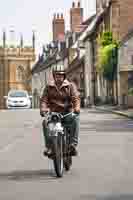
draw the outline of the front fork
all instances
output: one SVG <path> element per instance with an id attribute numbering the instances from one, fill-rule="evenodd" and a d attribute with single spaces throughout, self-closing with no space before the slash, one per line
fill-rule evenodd
<path id="1" fill-rule="evenodd" d="M 64 131 L 63 144 L 63 152 L 64 158 L 68 156 L 70 152 L 70 130 L 66 128 Z"/>

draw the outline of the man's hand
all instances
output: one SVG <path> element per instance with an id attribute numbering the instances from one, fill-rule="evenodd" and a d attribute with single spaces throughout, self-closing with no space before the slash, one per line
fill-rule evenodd
<path id="1" fill-rule="evenodd" d="M 80 114 L 80 111 L 75 110 L 74 113 L 74 114 L 78 114 L 76 115 Z"/>
<path id="2" fill-rule="evenodd" d="M 40 111 L 41 118 L 42 116 L 43 118 L 48 111 L 49 113 L 49 109 L 48 109 L 44 111 Z"/>
<path id="3" fill-rule="evenodd" d="M 40 116 L 43 117 L 45 116 L 45 112 L 40 112 Z"/>

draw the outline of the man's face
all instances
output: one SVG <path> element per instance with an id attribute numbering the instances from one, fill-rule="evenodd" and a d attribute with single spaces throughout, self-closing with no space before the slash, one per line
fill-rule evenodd
<path id="1" fill-rule="evenodd" d="M 63 83 L 64 79 L 64 74 L 60 74 L 56 73 L 55 76 L 55 82 L 60 85 Z"/>

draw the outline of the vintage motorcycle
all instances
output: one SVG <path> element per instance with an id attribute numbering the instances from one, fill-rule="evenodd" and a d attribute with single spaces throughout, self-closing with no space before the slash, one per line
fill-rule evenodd
<path id="1" fill-rule="evenodd" d="M 64 119 L 69 115 L 76 115 L 73 113 L 68 113 L 64 115 L 61 114 L 56 112 L 49 112 L 45 114 L 45 117 L 47 122 L 48 132 L 48 136 L 50 140 L 52 154 L 48 157 L 53 160 L 53 163 L 54 167 L 57 177 L 62 177 L 64 169 L 67 171 L 69 171 L 72 164 L 72 158 L 70 148 L 70 136 L 71 130 L 70 125 L 68 126 L 64 125 Z"/>

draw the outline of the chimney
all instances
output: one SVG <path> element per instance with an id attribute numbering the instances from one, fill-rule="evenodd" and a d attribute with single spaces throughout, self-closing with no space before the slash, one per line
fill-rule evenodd
<path id="1" fill-rule="evenodd" d="M 6 33 L 4 29 L 3 34 L 3 46 L 5 49 L 6 45 Z"/>
<path id="2" fill-rule="evenodd" d="M 57 13 L 58 14 L 54 14 L 53 21 L 53 41 L 55 42 L 56 41 L 60 41 L 64 40 L 65 36 L 65 22 L 62 12 L 61 14 Z"/>
<path id="3" fill-rule="evenodd" d="M 63 20 L 63 13 L 61 13 L 61 17 Z"/>
<path id="4" fill-rule="evenodd" d="M 35 48 L 35 32 L 33 30 L 32 37 L 32 46 L 34 50 Z"/>
<path id="5" fill-rule="evenodd" d="M 77 31 L 77 26 L 81 25 L 83 21 L 83 8 L 81 8 L 80 2 L 79 0 L 76 6 L 74 1 L 72 4 L 72 8 L 70 10 L 70 21 L 71 31 L 73 32 L 79 32 L 79 30 Z"/>
<path id="6" fill-rule="evenodd" d="M 21 33 L 20 38 L 20 47 L 23 48 L 23 35 Z"/>
<path id="7" fill-rule="evenodd" d="M 80 2 L 78 2 L 78 8 L 80 8 Z"/>
<path id="8" fill-rule="evenodd" d="M 73 9 L 75 6 L 75 2 L 73 2 L 72 5 Z"/>

